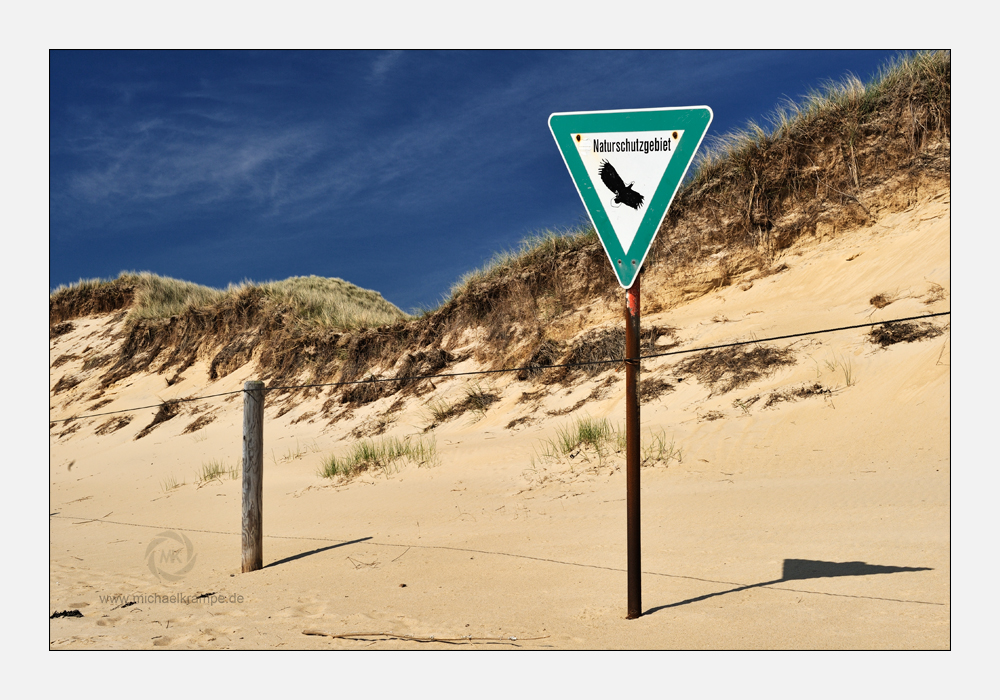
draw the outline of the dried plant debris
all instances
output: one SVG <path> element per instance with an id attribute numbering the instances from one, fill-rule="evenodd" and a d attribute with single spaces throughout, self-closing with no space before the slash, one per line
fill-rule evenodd
<path id="1" fill-rule="evenodd" d="M 869 301 L 870 305 L 878 309 L 884 308 L 897 300 L 897 296 L 892 294 L 884 293 L 880 293 L 873 296 Z"/>
<path id="2" fill-rule="evenodd" d="M 526 368 L 519 371 L 516 377 L 522 381 L 527 380 L 528 378 L 537 376 L 545 370 L 541 368 L 553 365 L 558 363 L 559 358 L 563 350 L 561 344 L 555 341 L 548 339 L 544 339 L 532 354 L 525 366 Z"/>
<path id="3" fill-rule="evenodd" d="M 620 367 L 620 362 L 625 354 L 625 329 L 621 327 L 595 329 L 585 333 L 572 342 L 568 352 L 560 359 L 559 363 L 569 365 L 578 364 L 582 366 L 557 368 L 551 376 L 550 382 L 558 382 L 565 385 L 585 376 L 590 377 Z M 675 339 L 676 328 L 661 326 L 651 326 L 640 331 L 640 355 L 648 355 L 675 347 L 679 344 Z M 659 343 L 661 337 L 669 338 L 668 343 Z"/>
<path id="4" fill-rule="evenodd" d="M 409 394 L 421 395 L 434 389 L 434 385 L 431 379 L 417 379 L 417 377 L 427 377 L 437 374 L 449 364 L 461 360 L 446 350 L 437 348 L 411 353 L 406 353 L 398 364 L 395 376 L 400 378 L 395 388 Z"/>
<path id="5" fill-rule="evenodd" d="M 649 403 L 657 399 L 663 394 L 674 390 L 676 386 L 659 378 L 639 381 L 639 395 L 640 403 L 644 404 Z"/>
<path id="6" fill-rule="evenodd" d="M 709 422 L 713 421 L 718 420 L 725 417 L 725 414 L 723 412 L 716 410 L 706 412 L 700 418 L 700 420 Z"/>
<path id="7" fill-rule="evenodd" d="M 108 365 L 114 360 L 113 356 L 109 354 L 98 354 L 90 357 L 85 360 L 82 366 L 82 370 L 86 371 Z"/>
<path id="8" fill-rule="evenodd" d="M 200 416 L 194 421 L 184 428 L 181 434 L 186 434 L 194 432 L 203 428 L 215 420 L 215 414 L 205 414 Z"/>
<path id="9" fill-rule="evenodd" d="M 751 408 L 760 398 L 759 393 L 751 396 L 740 399 L 735 399 L 732 404 L 734 408 L 740 408 L 745 414 L 749 414 Z"/>
<path id="10" fill-rule="evenodd" d="M 125 415 L 111 418 L 102 424 L 95 430 L 95 434 L 100 435 L 104 435 L 112 433 L 126 426 L 132 421 L 133 417 L 132 415 Z"/>
<path id="11" fill-rule="evenodd" d="M 59 380 L 53 388 L 53 394 L 55 395 L 73 388 L 81 383 L 82 379 L 79 375 L 65 375 L 59 379 Z"/>
<path id="12" fill-rule="evenodd" d="M 67 320 L 66 322 L 58 323 L 50 327 L 50 339 L 52 339 L 68 333 L 74 330 L 74 324 Z"/>
<path id="13" fill-rule="evenodd" d="M 386 432 L 387 429 L 396 422 L 396 416 L 389 412 L 385 413 L 376 414 L 356 427 L 350 432 L 350 436 L 356 439 L 379 436 Z"/>
<path id="14" fill-rule="evenodd" d="M 504 428 L 511 430 L 521 425 L 527 425 L 535 421 L 529 416 L 523 416 L 516 419 L 511 420 Z"/>
<path id="15" fill-rule="evenodd" d="M 341 403 L 352 406 L 361 406 L 376 401 L 393 388 L 387 385 L 392 385 L 397 382 L 386 381 L 371 374 L 369 377 L 359 383 L 348 386 L 344 391 L 341 399 Z"/>
<path id="16" fill-rule="evenodd" d="M 533 392 L 523 392 L 517 401 L 518 404 L 527 403 L 539 403 L 544 397 L 548 395 L 548 389 L 544 388 Z"/>
<path id="17" fill-rule="evenodd" d="M 476 381 L 466 386 L 464 393 L 464 398 L 454 403 L 450 403 L 442 399 L 436 399 L 429 402 L 427 406 L 430 422 L 424 429 L 425 432 L 446 421 L 471 411 L 481 417 L 485 414 L 490 406 L 500 400 L 500 395 L 490 388 L 484 388 Z"/>
<path id="18" fill-rule="evenodd" d="M 923 302 L 925 305 L 929 305 L 945 299 L 947 297 L 947 293 L 945 289 L 942 285 L 935 283 L 930 283 L 927 294 L 923 297 Z"/>
<path id="19" fill-rule="evenodd" d="M 790 349 L 756 345 L 751 347 L 741 346 L 703 352 L 679 363 L 674 368 L 674 374 L 690 374 L 695 376 L 699 382 L 710 387 L 712 395 L 720 395 L 762 379 L 782 367 L 796 364 L 794 355 Z"/>
<path id="20" fill-rule="evenodd" d="M 867 336 L 869 341 L 884 348 L 890 345 L 902 342 L 908 343 L 932 338 L 942 335 L 943 330 L 929 322 L 898 322 L 883 324 L 872 329 Z"/>
<path id="21" fill-rule="evenodd" d="M 74 433 L 78 431 L 81 424 L 77 422 L 73 421 L 72 422 L 68 422 L 64 430 L 58 434 L 60 438 L 65 437 Z"/>
<path id="22" fill-rule="evenodd" d="M 177 416 L 181 411 L 179 402 L 175 401 L 169 401 L 162 404 L 150 424 L 144 428 L 135 436 L 134 440 L 137 440 L 147 435 L 160 424 Z"/>
<path id="23" fill-rule="evenodd" d="M 87 410 L 87 412 L 92 412 L 96 411 L 105 406 L 113 402 L 113 399 L 105 398 L 90 406 Z"/>
<path id="24" fill-rule="evenodd" d="M 296 418 L 291 421 L 292 425 L 308 420 L 312 418 L 316 415 L 316 411 L 307 411 L 302 414 Z"/>
<path id="25" fill-rule="evenodd" d="M 422 395 L 434 390 L 435 386 L 431 377 L 439 372 L 449 364 L 463 359 L 441 349 L 432 349 L 411 353 L 406 353 L 400 360 L 392 377 L 377 377 L 372 373 L 360 383 L 348 386 L 343 392 L 341 401 L 345 404 L 356 406 L 364 405 L 400 392 L 404 395 Z"/>
<path id="26" fill-rule="evenodd" d="M 832 394 L 832 391 L 818 383 L 814 384 L 797 388 L 797 389 L 778 391 L 771 393 L 764 404 L 763 408 L 767 408 L 775 404 L 783 402 L 794 401 L 815 396 L 827 396 Z"/>
<path id="27" fill-rule="evenodd" d="M 560 416 L 569 414 L 583 407 L 588 402 L 586 398 L 585 398 L 578 401 L 571 406 L 560 409 L 549 410 L 545 413 L 550 416 Z"/>
<path id="28" fill-rule="evenodd" d="M 51 369 L 56 369 L 64 364 L 73 360 L 78 359 L 77 355 L 71 353 L 67 353 L 60 356 L 53 360 L 51 365 Z"/>

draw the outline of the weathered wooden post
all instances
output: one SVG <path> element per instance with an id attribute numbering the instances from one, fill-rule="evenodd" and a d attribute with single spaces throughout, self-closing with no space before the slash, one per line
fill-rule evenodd
<path id="1" fill-rule="evenodd" d="M 642 615 L 641 598 L 640 489 L 640 418 L 638 389 L 640 346 L 640 275 L 637 275 L 631 287 L 627 290 L 626 319 L 626 434 L 627 524 L 627 586 L 628 590 L 627 619 L 635 619 Z"/>
<path id="2" fill-rule="evenodd" d="M 257 571 L 263 567 L 262 536 L 262 484 L 264 383 L 260 381 L 247 381 L 244 386 L 243 460 L 242 519 L 242 573 Z"/>

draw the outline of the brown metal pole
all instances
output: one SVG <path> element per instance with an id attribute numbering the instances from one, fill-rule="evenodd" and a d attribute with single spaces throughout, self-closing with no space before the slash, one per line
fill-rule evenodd
<path id="1" fill-rule="evenodd" d="M 628 608 L 627 619 L 634 619 L 642 616 L 641 599 L 640 491 L 640 423 L 638 394 L 640 315 L 640 278 L 637 274 L 633 284 L 627 291 L 626 318 L 626 428 L 627 462 L 626 468 L 627 484 L 627 546 Z"/>
<path id="2" fill-rule="evenodd" d="M 260 381 L 247 381 L 244 386 L 243 462 L 242 519 L 242 574 L 262 569 L 262 488 L 264 383 Z"/>

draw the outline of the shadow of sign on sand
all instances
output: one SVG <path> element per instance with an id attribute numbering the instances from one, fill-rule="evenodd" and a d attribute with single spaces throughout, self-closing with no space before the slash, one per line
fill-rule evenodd
<path id="1" fill-rule="evenodd" d="M 678 602 L 665 605 L 650 609 L 643 614 L 647 615 L 661 610 L 698 602 L 714 597 L 791 581 L 824 578 L 851 576 L 860 576 L 933 570 L 929 567 L 905 567 L 868 564 L 860 561 L 848 562 L 831 562 L 815 560 L 793 559 L 785 559 L 781 578 L 775 580 L 746 585 L 723 591 L 715 592 Z"/>

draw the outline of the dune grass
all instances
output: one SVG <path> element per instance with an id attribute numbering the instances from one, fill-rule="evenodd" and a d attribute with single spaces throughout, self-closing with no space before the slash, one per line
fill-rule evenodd
<path id="1" fill-rule="evenodd" d="M 695 161 L 685 189 L 697 187 L 725 172 L 746 173 L 747 162 L 757 153 L 780 140 L 814 136 L 815 132 L 830 133 L 831 121 L 848 127 L 848 146 L 853 144 L 856 130 L 865 122 L 896 116 L 893 110 L 883 114 L 879 108 L 897 102 L 902 103 L 920 96 L 920 106 L 929 108 L 929 114 L 921 115 L 924 129 L 941 127 L 941 122 L 950 118 L 950 110 L 945 111 L 941 105 L 950 105 L 950 53 L 946 51 L 925 51 L 900 55 L 884 65 L 872 81 L 865 83 L 852 74 L 839 81 L 828 81 L 808 93 L 799 101 L 787 99 L 770 113 L 762 124 L 752 120 L 744 127 L 721 135 L 708 138 Z"/>
<path id="2" fill-rule="evenodd" d="M 348 479 L 353 478 L 362 473 L 377 469 L 387 476 L 397 470 L 401 463 L 432 464 L 437 461 L 436 442 L 433 438 L 426 441 L 421 438 L 408 437 L 401 439 L 393 437 L 379 440 L 363 440 L 356 443 L 344 456 L 330 455 L 324 461 L 319 471 L 319 476 L 326 478 L 342 477 Z"/>
<path id="3" fill-rule="evenodd" d="M 222 290 L 146 272 L 125 271 L 114 279 L 83 279 L 72 285 L 62 285 L 50 294 L 50 305 L 74 295 L 82 298 L 116 290 L 131 290 L 133 295 L 129 310 L 129 319 L 133 321 L 167 319 L 192 310 L 209 312 L 250 289 L 260 289 L 273 313 L 288 313 L 297 322 L 308 326 L 341 329 L 355 329 L 390 324 L 410 317 L 375 291 L 362 289 L 340 279 L 314 276 L 289 278 L 285 280 L 257 283 L 247 280 Z"/>
<path id="4" fill-rule="evenodd" d="M 472 284 L 486 282 L 497 277 L 523 269 L 589 244 L 597 243 L 599 239 L 591 223 L 587 221 L 580 224 L 578 228 L 559 231 L 549 230 L 538 232 L 522 240 L 517 247 L 496 253 L 482 266 L 466 273 L 451 288 L 449 299 L 455 299 L 467 291 Z"/>
<path id="5" fill-rule="evenodd" d="M 747 209 L 748 198 L 775 197 L 787 192 L 807 189 L 812 174 L 788 161 L 785 153 L 776 158 L 772 147 L 778 144 L 789 149 L 804 143 L 817 143 L 834 133 L 842 134 L 847 146 L 847 158 L 854 160 L 853 148 L 864 126 L 881 120 L 896 120 L 901 109 L 908 109 L 913 150 L 924 133 L 950 128 L 950 52 L 943 51 L 902 54 L 882 67 L 878 75 L 868 84 L 851 75 L 840 81 L 829 81 L 796 101 L 787 99 L 760 123 L 751 120 L 745 127 L 720 135 L 706 138 L 676 198 L 706 188 L 713 188 L 713 196 L 722 210 Z M 554 256 L 597 241 L 597 233 L 588 220 L 574 230 L 543 232 L 525 239 L 518 248 L 497 253 L 486 264 L 465 274 L 451 289 L 450 300 L 461 296 L 472 286 L 529 267 Z M 850 172 L 855 189 L 859 183 L 856 161 Z M 747 242 L 760 243 L 751 237 Z"/>
<path id="6" fill-rule="evenodd" d="M 218 459 L 214 459 L 203 463 L 201 469 L 196 474 L 196 480 L 200 485 L 215 480 L 221 480 L 225 477 L 234 480 L 238 479 L 241 473 L 239 467 L 228 465 L 224 460 Z"/>
<path id="7" fill-rule="evenodd" d="M 260 284 L 260 288 L 275 302 L 287 305 L 297 319 L 308 324 L 325 327 L 350 328 L 372 327 L 393 323 L 410 317 L 386 300 L 377 292 L 363 289 L 338 278 L 309 276 L 289 278 L 285 280 Z"/>
<path id="8" fill-rule="evenodd" d="M 168 492 L 178 488 L 186 484 L 186 481 L 178 481 L 174 475 L 171 475 L 161 480 L 161 490 L 164 492 Z"/>
<path id="9" fill-rule="evenodd" d="M 627 448 L 625 428 L 611 423 L 605 418 L 582 417 L 557 428 L 555 437 L 541 440 L 540 449 L 536 449 L 536 454 L 541 462 L 580 459 L 585 462 L 596 459 L 598 466 L 603 465 L 611 455 L 625 455 Z M 673 439 L 667 439 L 664 429 L 649 431 L 647 439 L 640 441 L 640 461 L 643 466 L 649 466 L 657 462 L 667 465 L 672 461 L 682 462 L 682 452 Z"/>

